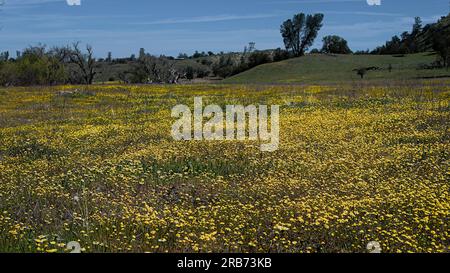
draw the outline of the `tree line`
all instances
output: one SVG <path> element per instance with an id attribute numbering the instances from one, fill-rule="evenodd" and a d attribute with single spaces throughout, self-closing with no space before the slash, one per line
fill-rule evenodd
<path id="1" fill-rule="evenodd" d="M 232 76 L 262 64 L 281 61 L 293 57 L 303 56 L 315 40 L 322 25 L 323 14 L 306 15 L 302 13 L 283 23 L 281 32 L 286 49 L 264 50 L 255 50 L 255 43 L 251 43 L 240 53 L 217 53 L 196 51 L 192 56 L 182 53 L 176 58 L 169 56 L 156 56 L 149 54 L 142 48 L 137 58 L 134 54 L 128 58 L 113 59 L 110 51 L 106 58 L 95 59 L 93 48 L 87 44 L 84 48 L 78 43 L 62 47 L 56 47 L 48 48 L 44 45 L 33 46 L 16 53 L 16 58 L 11 58 L 8 51 L 0 54 L 0 84 L 4 86 L 21 85 L 91 84 L 100 79 L 110 81 L 119 81 L 127 83 L 177 83 L 181 80 L 190 80 L 207 76 L 224 78 Z M 122 65 L 118 73 L 111 73 L 112 67 Z M 326 50 L 331 51 L 338 47 L 328 46 Z M 331 38 L 330 44 L 337 41 Z M 190 63 L 184 60 L 193 60 Z"/>
<path id="2" fill-rule="evenodd" d="M 48 50 L 45 45 L 32 46 L 26 49 L 22 52 L 17 52 L 17 58 L 9 58 L 9 53 L 5 52 L 0 56 L 0 84 L 5 86 L 14 85 L 50 85 L 67 83 L 80 84 L 78 83 L 88 84 L 92 84 L 95 76 L 97 72 L 95 68 L 96 61 L 93 55 L 93 50 L 91 46 L 87 45 L 84 52 L 80 47 L 79 42 L 72 45 L 63 47 L 54 47 Z"/>
<path id="3" fill-rule="evenodd" d="M 178 83 L 182 80 L 190 81 L 196 78 L 211 77 L 227 78 L 250 69 L 259 65 L 303 56 L 307 53 L 344 54 L 349 54 L 353 53 L 345 39 L 336 35 L 325 36 L 322 40 L 323 44 L 321 49 L 310 49 L 317 37 L 323 25 L 324 15 L 320 13 L 316 14 L 308 14 L 300 13 L 281 23 L 280 32 L 285 48 L 278 48 L 274 50 L 257 50 L 253 41 L 241 53 L 218 53 L 199 51 L 190 56 L 181 52 L 177 58 L 163 55 L 155 56 L 145 52 L 142 47 L 137 58 L 134 54 L 127 58 L 113 58 L 111 52 L 104 58 L 95 59 L 93 47 L 87 45 L 82 47 L 80 43 L 74 43 L 68 46 L 47 48 L 43 45 L 33 46 L 17 52 L 15 58 L 11 58 L 8 52 L 0 53 L 0 85 L 6 86 L 17 85 L 91 84 L 95 81 L 120 81 L 126 83 Z M 421 18 L 416 17 L 411 31 L 402 33 L 400 37 L 395 35 L 391 40 L 371 51 L 358 51 L 353 54 L 406 54 L 429 51 L 437 52 L 439 59 L 437 65 L 448 67 L 450 60 L 450 16 L 443 17 L 436 23 L 423 26 Z"/>
<path id="4" fill-rule="evenodd" d="M 405 31 L 400 36 L 395 35 L 383 45 L 378 47 L 371 52 L 371 54 L 393 55 L 400 54 L 408 54 L 432 51 L 436 52 L 440 58 L 437 61 L 437 66 L 442 67 L 448 67 L 450 63 L 450 13 L 449 15 L 442 17 L 435 23 L 428 24 L 424 26 L 420 17 L 416 17 L 411 32 Z"/>

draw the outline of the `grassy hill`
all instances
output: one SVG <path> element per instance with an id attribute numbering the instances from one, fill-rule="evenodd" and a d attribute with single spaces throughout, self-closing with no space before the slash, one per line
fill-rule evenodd
<path id="1" fill-rule="evenodd" d="M 393 79 L 405 80 L 406 79 L 428 78 L 439 77 L 450 77 L 450 71 L 443 69 L 424 69 L 423 66 L 433 63 L 436 59 L 436 55 L 432 53 L 421 53 L 401 56 L 379 55 L 335 55 L 313 54 L 298 58 L 291 59 L 280 62 L 261 65 L 252 69 L 224 80 L 224 83 L 306 83 L 310 84 L 319 83 L 335 83 L 353 81 L 362 81 Z M 359 68 L 373 66 L 381 68 L 375 71 L 368 71 L 363 80 L 353 70 Z M 392 71 L 387 70 L 390 64 L 392 67 Z"/>

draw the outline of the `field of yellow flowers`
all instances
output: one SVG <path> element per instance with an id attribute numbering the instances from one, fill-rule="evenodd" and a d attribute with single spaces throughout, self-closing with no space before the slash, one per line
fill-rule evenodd
<path id="1" fill-rule="evenodd" d="M 0 88 L 0 252 L 66 252 L 67 242 L 79 242 L 84 252 L 366 252 L 366 245 L 372 241 L 379 242 L 383 252 L 448 252 L 450 244 L 449 218 L 450 214 L 450 131 L 450 82 L 432 81 L 314 86 L 244 86 L 238 85 L 118 86 Z M 205 141 L 175 142 L 171 136 L 171 108 L 179 103 L 192 106 L 194 96 L 202 96 L 205 104 L 280 104 L 280 149 L 273 153 L 261 152 L 258 143 L 250 141 Z"/>

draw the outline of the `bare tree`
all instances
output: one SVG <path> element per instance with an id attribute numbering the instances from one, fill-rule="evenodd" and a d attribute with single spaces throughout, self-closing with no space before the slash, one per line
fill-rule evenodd
<path id="1" fill-rule="evenodd" d="M 133 72 L 134 78 L 134 82 L 147 83 L 169 83 L 176 84 L 181 77 L 184 75 L 178 71 L 175 67 L 175 63 L 169 60 L 163 56 L 158 57 L 147 54 L 142 54 L 139 59 L 134 71 Z"/>
<path id="2" fill-rule="evenodd" d="M 92 84 L 94 78 L 97 73 L 95 70 L 95 66 L 96 62 L 93 56 L 93 51 L 92 46 L 88 45 L 86 47 L 86 53 L 83 53 L 80 49 L 79 42 L 72 44 L 72 48 L 69 48 L 68 53 L 68 57 L 71 63 L 76 64 L 80 71 L 85 84 Z"/>
<path id="3" fill-rule="evenodd" d="M 174 62 L 169 69 L 170 75 L 170 76 L 168 80 L 169 83 L 174 84 L 178 84 L 180 79 L 186 77 L 187 73 L 186 71 L 182 72 L 181 72 L 174 68 Z"/>

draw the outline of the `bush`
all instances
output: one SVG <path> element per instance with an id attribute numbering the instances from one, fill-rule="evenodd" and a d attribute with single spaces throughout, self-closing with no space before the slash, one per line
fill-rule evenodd
<path id="1" fill-rule="evenodd" d="M 224 78 L 228 77 L 232 75 L 235 69 L 234 68 L 235 65 L 233 61 L 230 56 L 228 56 L 222 55 L 217 62 L 213 64 L 212 69 L 214 75 Z"/>
<path id="2" fill-rule="evenodd" d="M 250 69 L 257 66 L 262 64 L 269 63 L 272 61 L 269 54 L 265 52 L 259 51 L 258 51 L 251 54 L 248 59 L 248 68 Z"/>
<path id="3" fill-rule="evenodd" d="M 321 51 L 324 53 L 333 54 L 348 54 L 352 53 L 352 52 L 348 46 L 348 45 L 347 41 L 343 38 L 335 35 L 331 35 L 329 36 L 325 36 L 323 39 L 323 46 Z"/>
<path id="4" fill-rule="evenodd" d="M 22 85 L 26 86 L 33 85 L 51 85 L 65 83 L 67 79 L 67 74 L 63 65 L 57 57 L 51 52 L 47 52 L 44 47 L 31 47 L 26 49 L 21 57 L 14 61 L 4 62 L 0 67 L 0 74 L 1 78 L 0 83 L 3 85 Z"/>
<path id="5" fill-rule="evenodd" d="M 194 79 L 195 75 L 195 72 L 193 67 L 189 66 L 187 68 L 186 66 L 185 72 L 185 76 L 189 81 Z"/>
<path id="6" fill-rule="evenodd" d="M 284 50 L 280 49 L 282 48 L 277 48 L 273 53 L 273 62 L 277 62 L 285 60 L 290 58 L 290 55 L 288 51 Z"/>

